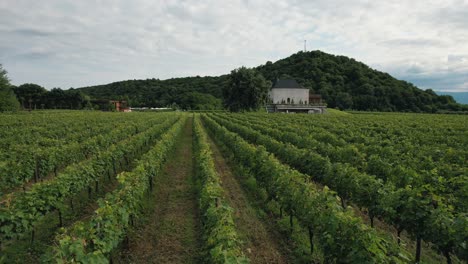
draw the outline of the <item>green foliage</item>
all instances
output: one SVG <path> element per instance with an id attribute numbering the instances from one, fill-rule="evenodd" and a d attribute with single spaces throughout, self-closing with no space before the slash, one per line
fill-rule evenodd
<path id="1" fill-rule="evenodd" d="M 67 90 L 63 90 L 59 88 L 54 88 L 44 96 L 44 101 L 43 103 L 47 109 L 82 109 L 90 105 L 90 98 L 83 93 L 79 90 L 71 88 Z"/>
<path id="2" fill-rule="evenodd" d="M 371 219 L 380 217 L 400 231 L 405 230 L 415 238 L 421 238 L 434 244 L 436 248 L 446 256 L 456 253 L 462 258 L 467 232 L 463 214 L 466 210 L 466 195 L 457 190 L 467 190 L 467 181 L 463 173 L 466 164 L 456 157 L 466 156 L 466 140 L 459 136 L 466 132 L 466 123 L 460 122 L 464 117 L 450 117 L 453 121 L 447 122 L 448 116 L 410 115 L 406 116 L 398 115 L 379 116 L 381 120 L 375 115 L 331 117 L 319 116 L 312 117 L 301 115 L 290 116 L 284 115 L 260 115 L 219 114 L 210 116 L 215 121 L 241 136 L 250 142 L 264 146 L 277 157 L 298 170 L 311 176 L 313 180 L 329 186 L 338 193 L 342 201 L 350 201 L 362 208 L 366 209 Z M 454 230 L 451 223 L 458 223 L 457 228 L 458 236 L 453 235 Z M 428 118 L 437 121 L 428 124 Z M 442 172 L 446 178 L 437 174 Z M 439 165 L 435 166 L 438 159 Z"/>
<path id="3" fill-rule="evenodd" d="M 235 111 L 235 112 L 248 110 L 257 110 L 266 103 L 266 99 L 272 83 L 266 81 L 262 75 L 255 70 L 242 67 L 241 68 L 233 70 L 229 76 L 227 86 L 223 90 L 224 105 L 231 111 Z"/>
<path id="4" fill-rule="evenodd" d="M 370 263 L 405 263 L 407 260 L 399 249 L 390 239 L 380 235 L 374 230 L 366 226 L 359 217 L 355 216 L 350 210 L 343 210 L 338 204 L 334 193 L 326 187 L 322 189 L 309 181 L 309 176 L 300 173 L 281 163 L 265 150 L 263 146 L 254 146 L 249 144 L 236 134 L 231 132 L 209 117 L 203 116 L 206 125 L 220 141 L 224 143 L 233 153 L 236 160 L 248 168 L 255 175 L 259 185 L 267 190 L 270 198 L 274 199 L 287 211 L 292 214 L 306 227 L 311 229 L 314 235 L 320 242 L 325 259 L 331 262 Z M 222 122 L 225 127 L 227 122 Z"/>
<path id="5" fill-rule="evenodd" d="M 311 92 L 321 94 L 330 108 L 334 108 L 372 111 L 427 112 L 468 111 L 468 107 L 456 103 L 451 96 L 439 96 L 431 90 L 422 90 L 407 82 L 395 79 L 388 74 L 374 70 L 362 63 L 344 56 L 337 56 L 318 51 L 299 52 L 276 62 L 268 62 L 255 68 L 257 72 L 261 73 L 266 79 L 273 82 L 279 78 L 294 78 L 302 85 L 309 88 Z M 229 75 L 224 75 L 217 77 L 191 77 L 163 80 L 155 79 L 122 81 L 103 85 L 80 88 L 79 90 L 96 99 L 114 99 L 127 95 L 132 106 L 164 107 L 176 103 L 183 109 L 193 109 L 193 105 L 190 101 L 186 105 L 183 101 L 186 93 L 195 92 L 211 95 L 219 99 L 223 98 L 223 91 L 231 88 Z M 243 100 L 250 101 L 246 95 Z M 236 97 L 231 100 L 241 100 Z M 244 96 L 240 90 L 239 95 Z M 227 101 L 229 106 L 232 101 Z"/>
<path id="6" fill-rule="evenodd" d="M 353 103 L 353 99 L 351 95 L 345 92 L 339 92 L 335 99 L 337 109 L 338 107 L 340 110 L 351 109 L 352 109 Z"/>
<path id="7" fill-rule="evenodd" d="M 18 110 L 19 108 L 19 103 L 14 94 L 11 88 L 11 86 L 8 79 L 6 70 L 3 69 L 1 63 L 0 66 L 0 112 L 13 112 Z"/>
<path id="8" fill-rule="evenodd" d="M 351 109 L 369 111 L 434 112 L 443 110 L 460 111 L 467 111 L 468 107 L 456 103 L 451 96 L 438 96 L 431 90 L 424 91 L 405 81 L 400 81 L 385 73 L 372 69 L 364 64 L 346 56 L 337 56 L 318 51 L 300 52 L 274 63 L 267 63 L 256 68 L 271 82 L 284 75 L 290 76 L 306 87 L 311 88 L 314 92 L 322 95 L 330 108 Z"/>
<path id="9" fill-rule="evenodd" d="M 27 83 L 29 84 L 23 84 L 15 88 L 14 91 L 24 110 L 25 109 L 82 109 L 87 106 L 89 107 L 89 96 L 84 95 L 81 91 L 72 88 L 68 90 L 63 90 L 59 88 L 54 88 L 50 91 L 48 91 L 44 88 L 36 84 Z"/>
<path id="10" fill-rule="evenodd" d="M 104 85 L 85 87 L 78 90 L 96 99 L 118 99 L 122 97 L 128 97 L 129 104 L 135 107 L 145 106 L 148 107 L 166 107 L 176 103 L 181 109 L 208 108 L 217 109 L 219 106 L 219 101 L 222 97 L 222 87 L 226 86 L 227 75 L 216 77 L 196 77 L 176 78 L 165 80 L 154 79 L 138 80 L 131 80 L 116 82 Z M 211 95 L 212 97 L 205 95 Z"/>
<path id="11" fill-rule="evenodd" d="M 179 115 L 162 115 L 156 117 L 157 120 L 148 121 L 148 119 L 142 119 L 142 127 L 132 127 L 133 131 L 129 137 L 112 145 L 104 151 L 98 151 L 94 157 L 85 160 L 78 163 L 74 163 L 67 167 L 55 177 L 51 180 L 34 184 L 30 190 L 15 195 L 15 199 L 6 204 L 2 204 L 0 208 L 0 220 L 2 224 L 0 230 L 0 237 L 2 241 L 6 241 L 18 235 L 23 234 L 32 230 L 35 224 L 41 220 L 43 216 L 53 211 L 60 210 L 61 206 L 65 206 L 66 199 L 71 198 L 99 180 L 104 175 L 111 171 L 115 172 L 121 162 L 126 161 L 156 139 L 179 119 Z M 153 122 L 160 123 L 158 126 Z"/>
<path id="12" fill-rule="evenodd" d="M 158 124 L 161 119 L 148 117 L 136 118 L 132 116 L 109 115 L 102 113 L 86 113 L 54 114 L 45 113 L 38 115 L 16 116 L 9 118 L 4 117 L 2 121 L 11 129 L 6 129 L 0 132 L 3 139 L 0 143 L 1 149 L 9 149 L 9 153 L 0 153 L 3 161 L 0 165 L 0 195 L 33 180 L 38 181 L 44 179 L 52 173 L 56 175 L 58 170 L 72 164 L 95 156 L 104 150 L 135 133 L 147 129 L 151 125 Z M 25 122 L 21 127 L 14 127 L 15 122 Z M 57 121 L 51 123 L 49 119 Z M 134 129 L 137 124 L 139 129 Z"/>
<path id="13" fill-rule="evenodd" d="M 10 86 L 10 82 L 7 76 L 7 71 L 4 69 L 3 68 L 1 64 L 0 65 L 0 88 L 2 88 Z"/>
<path id="14" fill-rule="evenodd" d="M 207 252 L 207 262 L 212 263 L 248 263 L 247 259 L 243 254 L 241 250 L 241 242 L 238 237 L 232 214 L 233 210 L 225 200 L 219 176 L 215 170 L 211 149 L 207 141 L 207 136 L 201 125 L 198 114 L 194 119 L 193 128 L 194 134 L 195 164 L 197 179 L 201 181 L 200 191 L 200 208 L 203 215 L 204 235 L 205 244 Z"/>
<path id="15" fill-rule="evenodd" d="M 0 86 L 0 112 L 14 112 L 18 110 L 19 110 L 20 105 L 14 93 L 11 88 L 7 87 L 3 87 L 2 89 Z"/>
<path id="16" fill-rule="evenodd" d="M 42 102 L 43 98 L 47 92 L 48 91 L 44 88 L 36 84 L 28 83 L 27 83 L 14 88 L 15 94 L 17 95 L 18 99 L 21 103 L 23 108 L 34 109 L 38 108 Z"/>
<path id="17" fill-rule="evenodd" d="M 99 208 L 95 210 L 93 217 L 86 221 L 81 221 L 77 222 L 72 226 L 63 230 L 62 234 L 56 237 L 57 245 L 54 249 L 54 260 L 59 263 L 64 262 L 68 263 L 72 262 L 87 263 L 107 263 L 109 254 L 116 248 L 123 239 L 131 222 L 131 218 L 136 216 L 139 213 L 141 201 L 155 178 L 160 176 L 162 168 L 168 154 L 172 150 L 185 122 L 187 118 L 181 118 L 169 129 L 165 130 L 161 138 L 155 146 L 138 161 L 135 169 L 130 172 L 124 172 L 118 175 L 119 185 L 117 189 L 106 195 L 105 199 L 99 200 Z"/>
<path id="18" fill-rule="evenodd" d="M 214 95 L 197 92 L 187 92 L 181 96 L 180 100 L 176 100 L 177 104 L 181 106 L 184 110 L 215 110 L 222 109 L 222 100 L 213 96 Z"/>

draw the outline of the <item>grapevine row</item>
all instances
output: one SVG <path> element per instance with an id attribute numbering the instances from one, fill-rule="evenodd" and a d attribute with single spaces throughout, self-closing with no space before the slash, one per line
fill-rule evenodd
<path id="1" fill-rule="evenodd" d="M 350 210 L 343 210 L 337 203 L 334 193 L 326 188 L 322 190 L 309 180 L 309 176 L 302 174 L 286 165 L 282 164 L 262 147 L 256 147 L 248 143 L 236 134 L 228 130 L 207 116 L 203 116 L 206 125 L 220 142 L 224 143 L 233 153 L 238 162 L 249 168 L 256 177 L 257 181 L 266 189 L 270 197 L 275 200 L 292 215 L 296 217 L 302 225 L 309 229 L 310 235 L 316 237 L 320 243 L 325 259 L 334 262 L 347 261 L 353 263 L 405 263 L 405 258 L 390 238 L 385 238 L 373 229 L 366 226 L 359 217 L 355 216 Z"/>
<path id="2" fill-rule="evenodd" d="M 360 172 L 349 164 L 337 163 L 331 163 L 329 159 L 315 153 L 299 148 L 287 143 L 280 142 L 268 136 L 238 124 L 216 117 L 212 118 L 230 130 L 238 133 L 249 141 L 253 143 L 265 146 L 267 150 L 273 153 L 286 163 L 291 165 L 298 170 L 311 176 L 313 180 L 329 186 L 339 194 L 344 206 L 349 199 L 361 207 L 367 208 L 371 221 L 376 216 L 393 225 L 397 230 L 399 235 L 404 230 L 415 236 L 419 243 L 421 239 L 433 242 L 449 261 L 451 253 L 455 252 L 463 259 L 465 252 L 468 222 L 466 214 L 462 212 L 454 216 L 450 208 L 438 201 L 434 201 L 434 198 L 424 185 L 419 188 L 409 186 L 405 188 L 397 188 L 390 182 L 384 183 L 373 176 Z"/>
<path id="3" fill-rule="evenodd" d="M 24 193 L 19 193 L 13 200 L 6 204 L 2 204 L 0 208 L 0 238 L 4 239 L 8 239 L 33 230 L 35 224 L 45 215 L 50 212 L 58 210 L 60 215 L 61 207 L 68 206 L 64 204 L 69 198 L 71 202 L 73 197 L 90 186 L 92 183 L 98 184 L 99 180 L 107 174 L 110 178 L 111 172 L 117 173 L 117 167 L 124 162 L 129 164 L 133 156 L 138 155 L 153 142 L 181 117 L 175 115 L 161 124 L 153 127 L 146 131 L 113 145 L 107 150 L 98 154 L 94 158 L 69 166 L 65 170 L 52 180 L 35 184 L 32 189 Z"/>
<path id="4" fill-rule="evenodd" d="M 303 132 L 308 129 L 292 124 L 288 125 L 283 125 L 284 129 L 271 128 L 271 122 L 263 122 L 259 119 L 252 123 L 253 120 L 240 115 L 224 115 L 223 118 L 228 119 L 239 124 L 247 124 L 252 128 L 276 139 L 283 142 L 289 142 L 298 147 L 312 151 L 329 158 L 331 162 L 349 163 L 362 172 L 377 176 L 385 182 L 390 181 L 398 188 L 403 188 L 408 185 L 415 186 L 421 186 L 425 184 L 430 184 L 432 192 L 434 192 L 442 202 L 454 207 L 461 212 L 466 211 L 468 205 L 466 202 L 466 194 L 462 190 L 468 181 L 468 175 L 460 175 L 449 179 L 442 178 L 437 175 L 433 177 L 426 176 L 426 172 L 414 169 L 407 166 L 402 166 L 398 160 L 392 160 L 388 161 L 388 155 L 392 148 L 387 145 L 385 154 L 377 154 L 366 152 L 363 153 L 354 146 L 350 144 L 342 146 L 333 145 L 315 140 L 318 135 Z M 320 136 L 324 139 L 324 134 Z M 440 171 L 445 171 L 442 167 Z"/>
<path id="5" fill-rule="evenodd" d="M 56 113 L 44 112 L 42 113 L 33 113 L 22 115 L 6 116 L 4 115 L 0 116 L 1 127 L 0 134 L 0 158 L 11 153 L 10 151 L 2 151 L 18 146 L 23 147 L 42 148 L 53 147 L 60 145 L 67 144 L 67 142 L 82 142 L 95 135 L 107 133 L 117 126 L 113 125 L 123 123 L 130 125 L 141 122 L 141 119 L 126 115 L 125 116 L 108 113 L 92 112 L 86 112 Z"/>
<path id="6" fill-rule="evenodd" d="M 195 168 L 197 179 L 201 180 L 200 195 L 200 207 L 203 217 L 204 239 L 208 253 L 208 263 L 247 263 L 248 261 L 242 253 L 240 246 L 241 243 L 237 234 L 232 214 L 233 210 L 227 203 L 224 198 L 223 190 L 221 186 L 219 175 L 216 173 L 210 147 L 207 141 L 207 136 L 201 125 L 199 116 L 195 116 L 193 125 L 194 137 L 194 144 Z"/>
<path id="7" fill-rule="evenodd" d="M 0 166 L 0 195 L 6 191 L 19 186 L 34 178 L 35 182 L 53 172 L 57 176 L 58 170 L 65 166 L 91 157 L 102 151 L 111 145 L 128 137 L 136 134 L 147 129 L 153 125 L 161 122 L 160 118 L 143 124 L 139 127 L 128 126 L 127 124 L 118 125 L 118 128 L 105 135 L 97 135 L 81 143 L 73 142 L 64 146 L 60 146 L 41 149 L 24 149 L 17 151 L 17 158 L 8 160 L 3 166 Z"/>
<path id="8" fill-rule="evenodd" d="M 144 196 L 152 187 L 154 182 L 154 178 L 161 176 L 162 167 L 168 155 L 174 147 L 177 137 L 180 133 L 187 118 L 181 118 L 168 130 L 166 130 L 161 138 L 154 147 L 139 160 L 135 169 L 130 172 L 124 172 L 118 175 L 119 184 L 118 188 L 99 201 L 99 208 L 95 210 L 93 217 L 86 221 L 77 222 L 72 226 L 56 237 L 56 244 L 53 249 L 54 260 L 60 263 L 64 262 L 97 263 L 107 263 L 109 255 L 119 244 L 125 236 L 128 228 L 132 221 L 132 218 L 138 214 L 140 209 L 140 204 Z"/>
<path id="9" fill-rule="evenodd" d="M 433 116 L 429 117 L 422 116 L 427 120 L 418 120 L 415 115 L 410 120 L 404 119 L 400 120 L 392 116 L 378 117 L 383 120 L 366 120 L 360 116 L 340 119 L 330 117 L 316 118 L 309 118 L 299 115 L 292 117 L 276 116 L 267 118 L 271 121 L 267 124 L 272 127 L 307 137 L 311 137 L 319 141 L 330 143 L 334 146 L 343 146 L 356 154 L 352 161 L 360 162 L 356 166 L 365 169 L 372 174 L 379 174 L 379 177 L 393 179 L 395 174 L 399 175 L 410 174 L 401 184 L 408 183 L 412 185 L 417 184 L 431 184 L 447 197 L 452 193 L 448 190 L 455 189 L 460 186 L 458 178 L 464 174 L 468 152 L 463 146 L 468 146 L 468 133 L 465 127 L 463 132 L 463 125 L 452 122 L 440 125 L 426 124 L 430 120 L 437 118 Z M 247 119 L 259 124 L 259 119 L 254 116 L 238 115 L 235 117 L 243 120 Z M 464 205 L 458 202 L 457 206 Z M 465 181 L 468 179 L 465 173 Z M 466 209 L 466 206 L 460 210 Z"/>

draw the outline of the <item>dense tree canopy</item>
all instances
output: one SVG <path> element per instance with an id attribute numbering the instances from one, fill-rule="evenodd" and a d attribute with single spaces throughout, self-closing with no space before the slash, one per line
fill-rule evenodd
<path id="1" fill-rule="evenodd" d="M 15 96 L 14 92 L 12 91 L 10 83 L 7 74 L 6 69 L 5 71 L 0 63 L 0 112 L 11 111 L 17 111 L 19 108 L 19 103 Z"/>
<path id="2" fill-rule="evenodd" d="M 267 78 L 272 81 L 285 75 L 293 78 L 313 92 L 321 94 L 327 103 L 329 107 L 337 107 L 341 109 L 350 109 L 370 111 L 399 111 L 422 112 L 436 112 L 442 110 L 456 111 L 461 110 L 468 111 L 467 107 L 456 103 L 451 96 L 438 96 L 431 90 L 424 91 L 405 81 L 397 80 L 388 74 L 372 69 L 366 65 L 351 58 L 343 56 L 337 56 L 318 51 L 310 52 L 299 52 L 289 57 L 273 63 L 269 62 L 256 68 Z"/>
<path id="3" fill-rule="evenodd" d="M 223 108 L 222 101 L 221 99 L 217 98 L 210 94 L 206 94 L 197 92 L 186 92 L 176 100 L 177 105 L 181 105 L 183 109 L 190 110 L 215 110 Z"/>
<path id="4" fill-rule="evenodd" d="M 274 81 L 278 78 L 294 78 L 302 85 L 309 88 L 312 92 L 321 94 L 329 107 L 345 109 L 372 111 L 400 111 L 425 112 L 468 111 L 468 106 L 458 104 L 449 96 L 438 96 L 431 90 L 422 90 L 407 82 L 396 79 L 386 73 L 374 70 L 362 63 L 344 56 L 337 56 L 318 51 L 299 52 L 287 58 L 274 62 L 269 62 L 256 68 L 267 80 Z M 201 99 L 200 94 L 208 94 L 219 99 L 223 99 L 223 90 L 228 87 L 228 74 L 217 77 L 197 77 L 176 78 L 165 80 L 154 79 L 140 80 L 130 80 L 95 86 L 86 87 L 77 89 L 95 99 L 119 99 L 128 98 L 130 106 L 164 107 L 175 104 L 184 109 L 195 109 L 193 98 Z M 215 104 L 213 98 L 207 99 Z M 198 94 L 190 94 L 197 91 Z M 201 104 L 207 106 L 206 102 Z"/>
<path id="5" fill-rule="evenodd" d="M 223 92 L 224 103 L 227 109 L 231 111 L 253 110 L 257 110 L 266 103 L 266 99 L 271 85 L 260 73 L 255 70 L 243 67 L 233 70 L 229 76 L 227 86 L 224 87 Z"/>
<path id="6" fill-rule="evenodd" d="M 31 109 L 36 109 L 39 104 L 39 108 L 46 94 L 47 94 L 47 90 L 39 85 L 30 83 L 26 83 L 14 88 L 15 93 L 23 108 L 24 109 L 28 108 Z"/>
<path id="7" fill-rule="evenodd" d="M 63 90 L 59 88 L 54 88 L 49 91 L 42 87 L 36 84 L 26 83 L 14 88 L 14 91 L 24 110 L 25 109 L 83 109 L 89 105 L 90 98 L 84 94 L 79 90 L 75 89 Z"/>
<path id="8" fill-rule="evenodd" d="M 211 108 L 215 109 L 219 107 L 219 101 L 222 97 L 222 87 L 226 86 L 227 75 L 217 77 L 195 77 L 177 78 L 165 80 L 154 79 L 138 80 L 130 80 L 111 83 L 111 84 L 87 87 L 79 89 L 81 91 L 95 99 L 115 99 L 128 98 L 129 104 L 134 107 L 142 106 L 153 107 L 164 107 L 169 106 L 175 103 L 182 109 L 197 109 L 193 100 L 197 98 L 205 101 L 198 103 L 199 106 L 204 105 L 204 109 Z M 202 95 L 207 95 L 207 98 L 202 99 Z M 213 97 L 219 100 L 214 102 Z"/>

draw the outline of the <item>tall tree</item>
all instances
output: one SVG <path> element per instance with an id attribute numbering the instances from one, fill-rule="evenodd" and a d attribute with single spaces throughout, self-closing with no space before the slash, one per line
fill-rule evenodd
<path id="1" fill-rule="evenodd" d="M 47 90 L 39 85 L 30 83 L 26 83 L 19 86 L 14 89 L 14 91 L 19 100 L 21 101 L 23 108 L 35 109 L 39 106 L 40 107 L 45 102 L 45 98 L 44 98 L 47 93 Z"/>
<path id="2" fill-rule="evenodd" d="M 9 111 L 17 111 L 19 108 L 19 103 L 14 93 L 11 88 L 11 86 L 9 80 L 7 76 L 7 71 L 3 69 L 2 65 L 0 63 L 0 112 Z"/>
<path id="3" fill-rule="evenodd" d="M 241 67 L 241 68 L 233 70 L 228 77 L 228 85 L 223 89 L 224 105 L 231 111 L 256 110 L 260 108 L 266 101 L 269 90 L 272 84 L 264 78 L 262 74 L 253 69 L 249 69 L 245 67 Z"/>

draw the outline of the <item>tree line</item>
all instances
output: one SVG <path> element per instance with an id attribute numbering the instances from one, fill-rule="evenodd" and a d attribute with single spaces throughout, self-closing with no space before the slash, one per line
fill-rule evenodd
<path id="1" fill-rule="evenodd" d="M 11 111 L 15 111 L 19 109 L 19 103 L 11 87 L 10 81 L 7 76 L 7 71 L 3 69 L 2 65 L 0 63 L 0 112 Z"/>
<path id="2" fill-rule="evenodd" d="M 72 88 L 67 90 L 63 90 L 59 88 L 54 88 L 49 91 L 42 87 L 36 84 L 26 83 L 13 88 L 14 91 L 22 109 L 36 110 L 39 109 L 77 109 L 92 108 L 89 96 L 78 90 Z"/>
<path id="3" fill-rule="evenodd" d="M 226 108 L 232 111 L 256 110 L 266 103 L 268 91 L 277 79 L 293 78 L 312 93 L 321 94 L 328 107 L 346 110 L 396 112 L 422 112 L 431 113 L 454 112 L 468 112 L 468 106 L 459 104 L 450 96 L 437 94 L 431 89 L 423 90 L 406 81 L 398 80 L 386 73 L 375 70 L 365 64 L 344 56 L 337 56 L 318 51 L 305 52 L 301 51 L 277 62 L 270 62 L 251 69 L 243 67 L 234 70 L 229 74 L 216 76 L 173 78 L 165 80 L 155 79 L 121 81 L 108 84 L 65 90 L 57 88 L 46 92 L 29 84 L 13 88 L 22 108 L 55 108 L 82 109 L 88 105 L 89 99 L 126 100 L 131 107 L 170 107 L 188 110 L 210 110 Z M 31 90 L 37 91 L 33 97 L 28 94 Z M 1 75 L 6 78 L 6 72 Z"/>
<path id="4" fill-rule="evenodd" d="M 176 78 L 165 80 L 154 79 L 156 78 L 141 80 L 129 80 L 116 82 L 108 84 L 81 88 L 79 90 L 93 98 L 106 99 L 121 97 L 127 98 L 130 106 L 137 107 L 172 107 L 187 110 L 209 110 L 222 109 L 222 87 L 226 86 L 227 78 L 227 74 L 219 77 L 200 77 L 200 76 L 180 78 Z"/>
<path id="5" fill-rule="evenodd" d="M 64 90 L 60 88 L 53 88 L 50 91 L 36 84 L 28 83 L 17 86 L 12 85 L 7 75 L 7 71 L 0 65 L 0 112 L 13 112 L 20 109 L 27 110 L 50 109 L 79 109 L 92 108 L 91 98 L 78 89 L 72 89 Z"/>
<path id="6" fill-rule="evenodd" d="M 129 96 L 131 102 L 136 105 L 155 106 L 165 106 L 172 103 L 176 103 L 182 108 L 189 108 L 194 106 L 186 103 L 183 98 L 191 97 L 191 92 L 195 92 L 212 99 L 203 105 L 209 105 L 221 99 L 224 107 L 231 110 L 243 110 L 256 109 L 265 102 L 268 90 L 277 79 L 293 78 L 312 93 L 320 94 L 329 107 L 344 110 L 399 112 L 426 112 L 431 113 L 457 111 L 468 111 L 468 106 L 459 104 L 450 96 L 439 96 L 431 89 L 423 90 L 406 81 L 399 80 L 386 73 L 375 70 L 364 64 L 346 56 L 337 56 L 318 51 L 310 52 L 299 52 L 276 62 L 270 62 L 251 69 L 241 68 L 233 70 L 230 74 L 213 77 L 197 77 L 176 78 L 165 80 L 154 79 L 140 80 L 129 80 L 105 85 L 85 87 L 80 90 L 93 97 Z M 266 82 L 259 81 L 262 77 Z M 218 102 L 215 107 L 220 107 Z"/>

